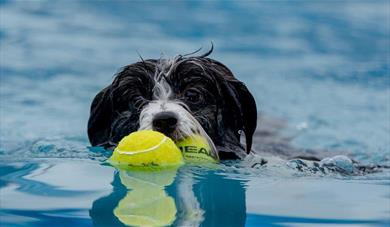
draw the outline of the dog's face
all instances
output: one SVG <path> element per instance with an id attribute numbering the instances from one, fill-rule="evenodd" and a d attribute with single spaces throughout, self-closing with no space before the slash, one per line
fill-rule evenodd
<path id="1" fill-rule="evenodd" d="M 257 119 L 256 105 L 253 97 L 244 84 L 236 79 L 228 68 L 221 63 L 204 56 L 196 57 L 188 57 L 178 56 L 173 59 L 145 60 L 124 67 L 117 75 L 112 83 L 96 95 L 91 107 L 91 113 L 88 125 L 88 135 L 93 146 L 113 147 L 125 136 L 135 131 L 145 129 L 151 129 L 159 131 L 170 137 L 175 141 L 194 134 L 200 134 L 206 137 L 220 159 L 231 159 L 244 157 L 246 153 L 250 151 L 252 143 L 252 137 L 256 127 Z M 240 142 L 240 136 L 241 132 L 245 133 L 246 148 L 243 148 Z"/>

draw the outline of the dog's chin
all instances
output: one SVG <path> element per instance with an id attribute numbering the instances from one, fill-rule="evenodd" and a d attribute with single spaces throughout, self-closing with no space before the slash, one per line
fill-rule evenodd
<path id="1" fill-rule="evenodd" d="M 171 138 L 175 143 L 180 141 L 184 139 L 185 138 L 187 138 L 181 134 L 174 132 L 172 133 L 164 133 L 167 137 Z M 189 136 L 191 136 L 190 134 Z"/>
<path id="2" fill-rule="evenodd" d="M 175 130 L 174 132 L 170 132 L 158 131 L 168 137 L 176 143 L 182 140 L 188 136 L 184 136 L 180 133 L 179 133 Z M 151 129 L 154 130 L 156 129 Z M 189 136 L 191 136 L 190 134 Z"/>

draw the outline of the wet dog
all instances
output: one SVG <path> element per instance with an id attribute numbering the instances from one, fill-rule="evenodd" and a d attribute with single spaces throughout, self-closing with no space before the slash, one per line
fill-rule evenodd
<path id="1" fill-rule="evenodd" d="M 97 94 L 92 103 L 90 116 L 88 124 L 88 135 L 92 146 L 102 146 L 106 148 L 113 148 L 125 136 L 134 131 L 146 129 L 158 130 L 176 141 L 193 134 L 200 134 L 207 138 L 214 148 L 220 159 L 232 159 L 243 158 L 251 151 L 253 135 L 255 131 L 257 122 L 257 112 L 255 100 L 244 83 L 238 80 L 224 64 L 208 57 L 212 53 L 212 49 L 201 56 L 187 55 L 179 55 L 171 59 L 147 59 L 124 67 L 115 77 L 112 83 Z M 242 134 L 246 145 L 242 145 L 241 136 Z"/>

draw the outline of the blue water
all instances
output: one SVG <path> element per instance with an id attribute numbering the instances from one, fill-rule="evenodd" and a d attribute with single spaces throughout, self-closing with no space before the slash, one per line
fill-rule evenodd
<path id="1" fill-rule="evenodd" d="M 153 224 L 184 226 L 390 226 L 390 171 L 385 168 L 370 174 L 347 174 L 343 172 L 328 172 L 298 171 L 292 167 L 294 163 L 277 160 L 264 167 L 252 168 L 250 160 L 221 164 L 216 168 L 189 166 L 155 175 L 120 171 L 104 164 L 108 152 L 89 148 L 86 131 L 90 103 L 95 94 L 112 80 L 112 76 L 123 66 L 139 60 L 137 51 L 145 58 L 158 58 L 162 53 L 166 56 L 189 53 L 202 46 L 207 50 L 212 40 L 216 47 L 212 57 L 226 64 L 238 78 L 245 82 L 255 97 L 261 114 L 283 125 L 278 133 L 282 137 L 292 138 L 292 147 L 321 151 L 321 156 L 347 155 L 362 164 L 390 166 L 390 80 L 389 67 L 390 1 L 261 1 L 200 1 L 22 1 L 0 1 L 0 200 L 0 226 L 92 226 L 138 225 L 141 215 Z M 256 135 L 254 148 L 261 149 L 262 136 Z M 255 159 L 263 156 L 260 149 Z"/>

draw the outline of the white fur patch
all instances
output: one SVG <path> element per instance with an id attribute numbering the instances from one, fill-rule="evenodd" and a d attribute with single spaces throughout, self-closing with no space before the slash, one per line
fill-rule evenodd
<path id="1" fill-rule="evenodd" d="M 177 65 L 178 57 L 167 60 L 162 58 L 156 68 L 156 73 L 154 77 L 155 81 L 155 85 L 153 89 L 153 100 L 148 103 L 142 110 L 140 114 L 139 123 L 140 125 L 139 130 L 153 130 L 153 119 L 157 113 L 169 111 L 174 113 L 177 115 L 178 119 L 177 127 L 171 136 L 175 141 L 197 134 L 201 135 L 207 139 L 215 157 L 219 157 L 214 144 L 200 124 L 190 112 L 186 108 L 186 104 L 174 99 L 172 90 L 169 84 L 167 83 L 165 78 L 168 77 Z"/>

